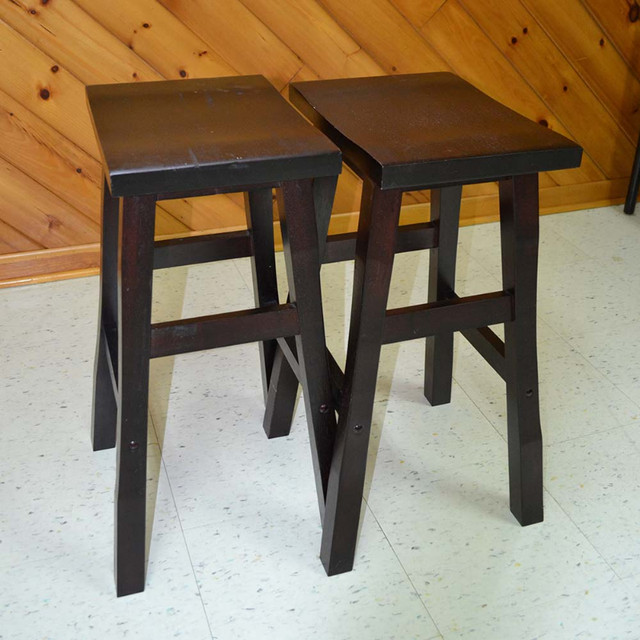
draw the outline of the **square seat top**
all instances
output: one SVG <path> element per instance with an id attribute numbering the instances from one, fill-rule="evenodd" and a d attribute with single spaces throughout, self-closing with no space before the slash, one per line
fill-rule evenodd
<path id="1" fill-rule="evenodd" d="M 339 174 L 341 169 L 341 154 L 335 146 L 293 109 L 271 84 L 262 75 L 87 86 L 88 104 L 102 154 L 105 172 L 113 197 L 204 190 L 256 184 L 264 184 Z"/>
<path id="2" fill-rule="evenodd" d="M 312 122 L 341 148 L 346 163 L 362 176 L 368 176 L 383 189 L 415 189 L 423 187 L 489 181 L 508 176 L 576 167 L 580 165 L 582 150 L 579 145 L 539 124 L 531 121 L 492 99 L 453 73 L 431 73 L 292 83 L 289 98 Z"/>

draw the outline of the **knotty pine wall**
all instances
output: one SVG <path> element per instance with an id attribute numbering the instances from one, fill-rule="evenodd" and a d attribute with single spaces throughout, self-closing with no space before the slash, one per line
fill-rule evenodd
<path id="1" fill-rule="evenodd" d="M 261 73 L 283 92 L 291 80 L 451 70 L 519 112 L 577 140 L 586 150 L 581 169 L 541 175 L 541 211 L 562 211 L 619 202 L 623 198 L 640 124 L 640 6 L 627 0 L 325 0 L 0 0 L 0 286 L 95 272 L 98 259 L 100 171 L 97 148 L 85 104 L 84 88 L 86 84 Z M 163 236 L 242 226 L 244 218 L 241 198 L 230 196 L 163 202 L 158 209 L 156 233 Z M 333 229 L 353 229 L 359 198 L 359 182 L 346 170 L 341 178 L 334 211 Z M 463 217 L 467 222 L 493 218 L 497 211 L 496 185 L 487 183 L 464 189 Z M 416 220 L 426 215 L 428 192 L 406 195 L 404 220 Z"/>

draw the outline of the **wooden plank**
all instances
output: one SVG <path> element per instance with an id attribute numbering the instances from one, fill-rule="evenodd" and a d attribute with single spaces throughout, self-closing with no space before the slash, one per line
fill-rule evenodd
<path id="1" fill-rule="evenodd" d="M 0 156 L 28 175 L 88 217 L 98 222 L 100 207 L 100 185 L 102 178 L 102 170 L 99 162 L 70 141 L 48 124 L 4 92 L 0 90 L 0 136 L 3 142 L 0 146 Z"/>
<path id="2" fill-rule="evenodd" d="M 84 88 L 81 82 L 71 74 L 57 61 L 48 56 L 18 33 L 5 22 L 0 19 L 0 67 L 4 70 L 0 77 L 0 89 L 34 113 L 90 155 L 98 158 L 98 149 L 91 125 L 86 104 Z"/>
<path id="3" fill-rule="evenodd" d="M 13 0 L 0 4 L 0 16 L 18 32 L 86 84 L 158 79 L 160 75 L 117 38 L 70 0 L 60 0 L 34 5 L 31 1 Z"/>
<path id="4" fill-rule="evenodd" d="M 640 79 L 640 48 L 638 44 L 640 40 L 640 21 L 636 15 L 637 9 L 633 9 L 638 3 L 625 0 L 581 0 L 582 4 L 586 7 L 597 21 L 608 39 L 623 57 L 631 73 Z"/>
<path id="5" fill-rule="evenodd" d="M 166 78 L 227 76 L 236 74 L 237 70 L 170 12 L 155 0 L 137 0 L 130 2 L 123 0 L 115 0 L 103 3 L 92 0 L 74 0 L 86 12 L 156 70 L 162 76 Z"/>
<path id="6" fill-rule="evenodd" d="M 54 249 L 31 251 L 24 251 L 20 253 L 0 255 L 0 288 L 79 276 L 92 275 L 98 272 L 100 252 L 98 243 L 83 246 L 65 247 Z"/>
<path id="7" fill-rule="evenodd" d="M 391 0 L 392 3 L 414 27 L 420 29 L 446 4 L 447 0 Z"/>
<path id="8" fill-rule="evenodd" d="M 495 99 L 534 121 L 547 123 L 550 128 L 573 139 L 573 134 L 515 68 L 457 0 L 450 0 L 421 31 L 425 37 L 441 54 L 458 74 Z M 604 175 L 588 156 L 588 149 L 580 169 L 553 173 L 554 180 L 563 183 L 580 183 L 604 179 Z M 572 123 L 573 118 L 569 118 L 567 122 Z"/>
<path id="9" fill-rule="evenodd" d="M 9 163 L 0 159 L 0 219 L 44 247 L 57 247 L 94 242 L 98 239 L 99 224 L 90 219 Z"/>
<path id="10" fill-rule="evenodd" d="M 238 0 L 218 0 L 214 3 L 204 0 L 191 0 L 187 3 L 180 0 L 159 0 L 160 4 L 168 9 L 206 43 L 208 49 L 216 52 L 241 74 L 263 73 L 280 91 L 305 64 L 287 47 L 255 16 Z"/>
<path id="11" fill-rule="evenodd" d="M 622 127 L 631 141 L 635 144 L 640 126 L 640 112 L 637 107 L 640 103 L 640 82 L 627 66 L 625 61 L 598 24 L 584 6 L 576 1 L 563 4 L 562 11 L 558 11 L 558 3 L 551 0 L 522 0 L 523 4 L 542 26 L 575 69 Z"/>
<path id="12" fill-rule="evenodd" d="M 584 147 L 609 179 L 628 175 L 635 149 L 618 125 L 532 16 L 518 0 L 487 0 L 480 5 L 466 0 L 460 2 L 485 32 L 545 101 L 562 122 L 571 122 L 571 131 L 575 140 Z"/>
<path id="13" fill-rule="evenodd" d="M 24 251 L 31 251 L 45 248 L 44 247 L 18 231 L 8 224 L 0 220 L 0 254 L 14 253 Z"/>
<path id="14" fill-rule="evenodd" d="M 277 4 L 270 0 L 241 0 L 244 5 L 315 72 L 322 78 L 367 76 L 384 74 L 384 70 L 355 42 L 315 0 L 280 0 Z"/>
<path id="15" fill-rule="evenodd" d="M 398 73 L 408 73 L 449 70 L 449 67 L 436 50 L 424 40 L 402 14 L 387 0 L 369 0 L 364 8 L 359 2 L 344 2 L 344 0 L 319 0 L 319 2 L 350 35 L 353 39 L 379 63 L 387 74 Z"/>

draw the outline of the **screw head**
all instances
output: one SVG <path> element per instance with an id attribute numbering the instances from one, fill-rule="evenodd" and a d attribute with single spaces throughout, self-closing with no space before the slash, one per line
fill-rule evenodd
<path id="1" fill-rule="evenodd" d="M 320 405 L 319 410 L 321 414 L 325 414 L 328 413 L 329 409 L 328 405 L 323 403 L 323 404 Z"/>
<path id="2" fill-rule="evenodd" d="M 531 389 L 529 389 L 525 391 L 525 396 L 529 398 L 533 396 L 533 390 Z"/>
<path id="3" fill-rule="evenodd" d="M 360 433 L 363 429 L 364 428 L 362 424 L 358 424 L 354 425 L 353 429 L 356 433 Z"/>
<path id="4" fill-rule="evenodd" d="M 139 447 L 139 443 L 135 441 L 131 441 L 129 444 L 129 449 L 132 451 L 136 451 Z"/>

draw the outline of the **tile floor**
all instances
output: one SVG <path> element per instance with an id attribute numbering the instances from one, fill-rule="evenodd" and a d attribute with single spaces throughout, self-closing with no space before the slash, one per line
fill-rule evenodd
<path id="1" fill-rule="evenodd" d="M 98 282 L 89 278 L 0 291 L 0 466 L 0 636 L 3 640 L 148 638 L 229 639 L 507 639 L 640 638 L 640 215 L 628 217 L 615 207 L 541 218 L 539 346 L 545 465 L 545 523 L 521 529 L 508 510 L 504 395 L 502 382 L 462 338 L 457 343 L 452 404 L 432 409 L 422 397 L 422 344 L 415 342 L 383 348 L 362 524 L 355 571 L 328 579 L 318 559 L 320 529 L 301 402 L 291 437 L 268 442 L 261 431 L 262 406 L 257 351 L 252 345 L 153 361 L 150 405 L 149 484 L 151 533 L 146 592 L 116 600 L 112 572 L 114 451 L 91 453 L 89 441 L 91 393 Z M 155 320 L 250 306 L 252 298 L 247 260 L 156 272 Z M 499 289 L 498 227 L 494 223 L 461 230 L 458 289 L 463 294 Z M 352 270 L 345 264 L 325 267 L 323 276 L 329 340 L 334 351 L 342 355 Z M 416 252 L 397 257 L 390 307 L 425 300 L 428 255 Z"/>

